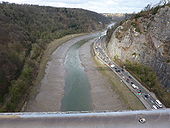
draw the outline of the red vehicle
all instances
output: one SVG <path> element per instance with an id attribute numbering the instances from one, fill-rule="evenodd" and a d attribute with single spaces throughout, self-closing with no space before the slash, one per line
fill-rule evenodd
<path id="1" fill-rule="evenodd" d="M 141 95 L 142 93 L 140 89 L 138 90 L 137 91 L 138 95 Z"/>

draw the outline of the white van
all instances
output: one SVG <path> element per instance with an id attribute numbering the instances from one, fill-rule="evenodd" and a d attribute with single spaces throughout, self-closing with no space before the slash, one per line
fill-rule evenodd
<path id="1" fill-rule="evenodd" d="M 137 86 L 134 84 L 132 84 L 132 87 L 135 89 L 139 89 L 138 86 Z"/>
<path id="2" fill-rule="evenodd" d="M 151 106 L 154 108 L 152 109 L 158 109 L 155 105 Z"/>
<path id="3" fill-rule="evenodd" d="M 158 100 L 156 100 L 155 102 L 161 109 L 163 107 L 161 102 Z"/>
<path id="4" fill-rule="evenodd" d="M 112 68 L 116 66 L 113 64 L 110 65 L 111 69 Z"/>

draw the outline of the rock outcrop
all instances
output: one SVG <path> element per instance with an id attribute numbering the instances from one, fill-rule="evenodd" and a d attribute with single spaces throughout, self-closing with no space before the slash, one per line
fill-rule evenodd
<path id="1" fill-rule="evenodd" d="M 108 50 L 110 54 L 111 57 L 117 57 L 123 61 L 124 62 L 127 60 L 134 62 L 138 62 L 149 66 L 153 68 L 156 72 L 161 83 L 166 87 L 170 87 L 170 8 L 169 6 L 165 6 L 161 8 L 160 8 L 153 13 L 152 11 L 147 11 L 144 15 L 132 18 L 131 20 L 127 20 L 120 26 L 114 31 L 109 42 L 108 43 Z"/>

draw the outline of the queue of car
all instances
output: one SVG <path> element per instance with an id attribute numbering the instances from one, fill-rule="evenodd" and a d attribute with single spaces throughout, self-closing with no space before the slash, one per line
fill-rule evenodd
<path id="1" fill-rule="evenodd" d="M 122 78 L 126 80 L 126 82 L 132 86 L 132 88 L 136 90 L 137 94 L 138 95 L 142 95 L 145 100 L 150 100 L 149 97 L 150 99 L 150 94 L 141 93 L 143 92 L 141 91 L 143 90 L 139 89 L 140 88 L 133 83 L 135 82 L 129 81 L 133 78 L 130 76 L 127 77 L 129 78 L 125 78 L 125 76 L 122 76 Z M 153 101 L 150 103 L 154 104 L 152 106 L 153 109 L 158 109 L 163 107 L 162 103 L 158 100 Z M 114 68 L 116 72 L 120 74 L 121 72 L 125 72 L 124 71 L 123 69 L 118 69 L 118 68 L 114 66 L 116 68 Z M 110 67 L 112 68 L 111 65 Z"/>
<path id="2" fill-rule="evenodd" d="M 147 94 L 143 93 L 141 89 L 136 85 L 134 83 L 132 80 L 134 79 L 129 75 L 125 77 L 125 75 L 123 74 L 125 71 L 124 69 L 117 66 L 112 62 L 111 61 L 109 58 L 102 49 L 99 43 L 97 47 L 97 44 L 95 48 L 99 53 L 98 54 L 103 61 L 109 65 L 111 69 L 118 73 L 122 78 L 123 79 L 127 82 L 127 84 L 131 85 L 132 88 L 136 91 L 138 96 L 140 96 L 140 95 L 146 100 L 152 103 L 152 108 L 154 109 L 158 109 L 163 107 L 162 103 L 158 100 L 154 100 L 154 101 L 150 99 L 150 94 Z M 123 82 L 123 80 L 120 81 Z"/>

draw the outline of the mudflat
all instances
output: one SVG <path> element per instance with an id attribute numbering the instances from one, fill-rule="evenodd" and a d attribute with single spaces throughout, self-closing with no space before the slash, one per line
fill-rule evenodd
<path id="1" fill-rule="evenodd" d="M 64 92 L 65 84 L 65 77 L 66 71 L 64 65 L 67 53 L 70 47 L 81 40 L 87 39 L 91 37 L 94 37 L 94 34 L 91 34 L 87 35 L 74 38 L 59 46 L 53 53 L 50 58 L 51 58 L 49 62 L 47 63 L 45 71 L 45 74 L 39 85 L 37 85 L 38 87 L 36 94 L 29 100 L 25 108 L 25 111 L 30 112 L 52 112 L 61 111 L 62 100 L 64 96 L 65 90 Z M 79 55 L 81 62 L 82 65 L 88 78 L 90 85 L 90 90 L 92 102 L 92 110 L 114 110 L 112 111 L 125 110 L 126 106 L 122 101 L 119 96 L 116 92 L 112 87 L 112 83 L 109 80 L 105 75 L 101 73 L 99 68 L 96 64 L 94 60 L 94 56 L 91 53 L 91 46 L 94 40 L 93 38 L 92 40 L 91 40 L 87 42 L 79 48 Z"/>
<path id="2" fill-rule="evenodd" d="M 114 90 L 112 83 L 109 78 L 100 72 L 101 69 L 102 71 L 101 67 L 97 66 L 92 53 L 91 47 L 94 40 L 91 40 L 83 45 L 79 50 L 80 54 L 80 58 L 83 66 L 84 66 L 86 72 L 91 86 L 91 94 L 92 98 L 93 110 L 110 110 L 115 111 L 126 110 L 127 108 L 127 107 L 121 99 L 121 98 L 117 92 L 116 94 L 116 90 Z M 109 69 L 105 69 L 103 70 L 107 70 Z"/>
<path id="3" fill-rule="evenodd" d="M 37 86 L 36 93 L 33 97 L 32 95 L 26 106 L 24 111 L 31 112 L 49 112 L 60 111 L 61 103 L 61 101 L 64 95 L 65 79 L 65 71 L 64 67 L 65 57 L 67 52 L 70 47 L 71 46 L 79 41 L 90 37 L 96 35 L 94 34 L 89 34 L 91 35 L 87 35 L 74 38 L 59 46 L 53 53 L 50 57 L 50 61 L 47 63 L 45 71 L 45 74 L 39 85 L 35 85 Z"/>

